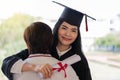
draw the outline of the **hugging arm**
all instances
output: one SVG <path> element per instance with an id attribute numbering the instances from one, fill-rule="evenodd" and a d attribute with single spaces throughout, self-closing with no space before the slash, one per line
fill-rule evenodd
<path id="1" fill-rule="evenodd" d="M 24 60 L 29 56 L 27 48 L 26 50 L 22 50 L 22 51 L 14 55 L 8 57 L 3 60 L 2 67 L 1 66 L 2 71 L 6 77 L 10 80 L 13 80 L 13 73 L 19 73 L 23 71 L 34 71 L 35 67 L 36 67 L 36 65 L 27 63 L 24 63 L 23 59 Z M 44 78 L 47 78 L 51 76 L 53 72 L 52 70 L 52 66 L 48 64 L 45 64 L 41 65 L 40 69 L 39 69 L 35 72 L 41 72 L 42 73 Z"/>
<path id="2" fill-rule="evenodd" d="M 27 58 L 29 54 L 28 55 L 28 50 L 26 49 L 24 50 L 22 50 L 22 51 L 18 53 L 8 57 L 3 60 L 2 67 L 1 66 L 2 71 L 6 77 L 7 76 L 10 80 L 12 77 L 11 69 L 14 64 L 19 60 L 22 59 L 23 60 Z"/>

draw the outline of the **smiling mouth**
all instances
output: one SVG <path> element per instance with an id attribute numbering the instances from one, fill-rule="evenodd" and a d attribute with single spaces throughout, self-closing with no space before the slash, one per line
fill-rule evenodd
<path id="1" fill-rule="evenodd" d="M 65 37 L 61 37 L 64 39 L 62 40 L 68 41 L 72 40 L 70 39 Z"/>

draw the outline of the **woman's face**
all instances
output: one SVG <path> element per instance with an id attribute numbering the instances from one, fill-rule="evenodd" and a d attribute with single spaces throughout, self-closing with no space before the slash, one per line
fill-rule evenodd
<path id="1" fill-rule="evenodd" d="M 58 41 L 59 39 L 58 43 L 65 46 L 70 46 L 70 44 L 71 44 L 76 40 L 78 33 L 78 27 L 70 24 L 64 21 L 60 26 L 58 30 Z"/>

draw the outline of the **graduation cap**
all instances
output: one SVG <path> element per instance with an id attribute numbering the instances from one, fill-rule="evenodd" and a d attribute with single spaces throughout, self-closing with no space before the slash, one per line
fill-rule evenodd
<path id="1" fill-rule="evenodd" d="M 86 30 L 87 31 L 88 31 L 87 18 L 88 17 L 94 20 L 96 20 L 96 19 L 86 14 L 71 8 L 64 5 L 55 1 L 51 1 L 62 6 L 66 8 L 64 10 L 60 17 L 60 20 L 62 18 L 63 19 L 70 24 L 80 27 L 81 21 L 82 23 L 83 16 L 85 16 Z"/>

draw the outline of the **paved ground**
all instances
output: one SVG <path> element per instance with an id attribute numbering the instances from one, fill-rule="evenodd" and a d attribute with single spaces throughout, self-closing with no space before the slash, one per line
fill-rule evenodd
<path id="1" fill-rule="evenodd" d="M 89 64 L 91 72 L 92 80 L 120 80 L 120 68 L 112 66 L 106 64 L 96 63 L 98 62 L 89 61 Z"/>
<path id="2" fill-rule="evenodd" d="M 113 53 L 99 52 L 91 52 L 87 54 L 87 56 L 88 60 L 97 62 L 110 65 L 111 66 L 112 66 L 120 68 L 120 53 Z"/>

